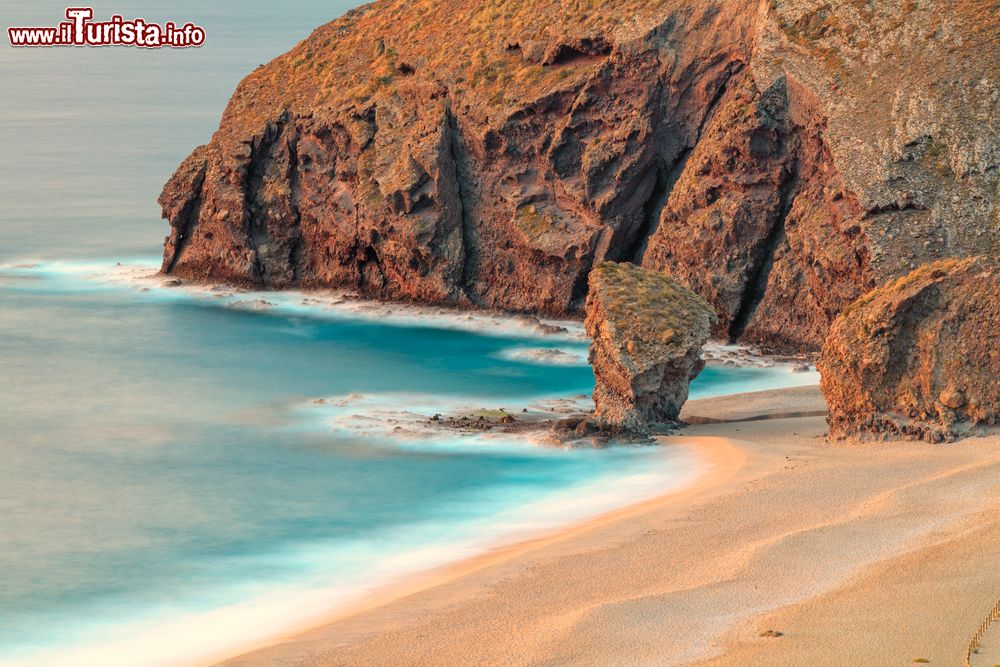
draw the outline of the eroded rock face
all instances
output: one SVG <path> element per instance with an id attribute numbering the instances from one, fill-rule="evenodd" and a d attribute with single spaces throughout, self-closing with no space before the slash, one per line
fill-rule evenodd
<path id="1" fill-rule="evenodd" d="M 873 281 L 868 251 L 858 225 L 861 210 L 854 195 L 846 191 L 822 137 L 823 120 L 808 92 L 782 76 L 761 92 L 750 78 L 726 92 L 669 196 L 643 257 L 643 266 L 673 275 L 712 302 L 719 319 L 714 336 L 725 339 L 744 339 L 775 348 L 805 348 L 823 337 L 833 316 Z"/>
<path id="2" fill-rule="evenodd" d="M 594 394 L 596 423 L 603 430 L 615 433 L 641 434 L 648 432 L 651 425 L 675 423 L 688 394 L 689 384 L 703 368 L 702 348 L 716 322 L 716 315 L 705 300 L 666 275 L 642 269 L 630 264 L 602 262 L 590 274 L 590 290 L 587 298 L 585 327 L 592 340 L 589 357 L 596 379 Z"/>
<path id="3" fill-rule="evenodd" d="M 834 324 L 817 365 L 822 377 L 821 384 L 830 412 L 829 422 L 832 436 L 900 436 L 939 441 L 976 432 L 980 426 L 995 425 L 1000 419 L 1000 266 L 995 260 L 971 258 L 931 263 L 872 292 L 847 308 Z"/>
<path id="4" fill-rule="evenodd" d="M 672 276 L 709 300 L 717 314 L 716 335 L 784 349 L 818 348 L 836 313 L 867 290 L 926 262 L 1000 247 L 997 194 L 1000 183 L 1000 15 L 976 0 L 891 0 L 875 3 L 774 0 L 596 0 L 577 16 L 555 0 L 534 0 L 497 7 L 475 0 L 380 0 L 321 27 L 294 49 L 248 75 L 236 90 L 215 135 L 180 166 L 159 199 L 172 230 L 164 252 L 164 273 L 268 287 L 349 286 L 374 296 L 558 314 L 581 309 L 591 268 L 603 260 L 630 261 Z"/>

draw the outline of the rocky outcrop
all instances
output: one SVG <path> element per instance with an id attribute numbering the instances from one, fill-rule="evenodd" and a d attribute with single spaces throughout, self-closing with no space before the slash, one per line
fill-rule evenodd
<path id="1" fill-rule="evenodd" d="M 855 197 L 845 190 L 838 173 L 831 168 L 829 152 L 821 137 L 823 121 L 808 93 L 782 75 L 761 92 L 749 78 L 727 92 L 669 196 L 642 260 L 643 266 L 675 276 L 712 302 L 719 318 L 714 336 L 733 340 L 743 338 L 780 348 L 802 347 L 823 337 L 833 316 L 873 280 L 867 249 L 857 223 L 861 212 Z"/>
<path id="2" fill-rule="evenodd" d="M 594 395 L 595 408 L 594 421 L 603 432 L 637 434 L 648 433 L 651 426 L 674 424 L 687 397 L 689 384 L 705 366 L 700 353 L 716 321 L 713 311 L 704 299 L 665 275 L 642 269 L 630 264 L 602 262 L 590 274 L 590 289 L 586 303 L 585 327 L 592 340 L 589 358 L 596 380 Z"/>
<path id="3" fill-rule="evenodd" d="M 833 325 L 818 364 L 822 379 L 821 384 L 829 409 L 831 436 L 903 436 L 939 441 L 973 433 L 1000 420 L 1000 265 L 994 260 L 971 258 L 960 260 L 945 260 L 927 265 L 872 292 L 848 307 Z"/>
<path id="4" fill-rule="evenodd" d="M 470 0 L 378 0 L 321 27 L 291 51 L 254 71 L 238 87 L 213 138 L 181 164 L 159 199 L 172 228 L 164 252 L 164 273 L 266 287 L 349 286 L 373 296 L 557 314 L 575 313 L 583 306 L 591 267 L 604 260 L 627 261 L 669 274 L 710 301 L 718 317 L 715 334 L 777 348 L 818 348 L 836 313 L 863 293 L 930 260 L 969 255 L 1000 244 L 997 199 L 1000 177 L 999 13 L 973 0 L 890 0 L 872 3 L 801 0 L 597 0 L 573 10 L 553 0 L 498 5 Z"/>

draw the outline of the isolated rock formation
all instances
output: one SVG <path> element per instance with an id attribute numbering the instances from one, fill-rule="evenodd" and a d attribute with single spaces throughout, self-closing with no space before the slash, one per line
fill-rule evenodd
<path id="1" fill-rule="evenodd" d="M 181 164 L 159 198 L 172 230 L 165 246 L 164 273 L 266 287 L 347 285 L 374 296 L 558 314 L 573 313 L 583 305 L 590 268 L 602 260 L 627 261 L 670 274 L 710 301 L 718 316 L 715 335 L 781 348 L 818 348 L 836 313 L 867 290 L 933 259 L 970 255 L 1000 245 L 997 198 L 1000 181 L 1000 13 L 996 0 L 888 0 L 876 2 L 808 0 L 595 0 L 589 3 L 378 0 L 323 26 L 289 52 L 249 74 L 237 88 L 214 136 Z"/>
<path id="2" fill-rule="evenodd" d="M 822 388 L 829 408 L 831 436 L 886 435 L 922 438 L 936 442 L 975 432 L 979 426 L 996 424 L 1000 419 L 1000 265 L 994 260 L 969 258 L 961 260 L 945 260 L 923 266 L 906 276 L 875 290 L 848 307 L 833 325 L 818 362 Z"/>
<path id="3" fill-rule="evenodd" d="M 688 395 L 688 386 L 705 365 L 701 357 L 702 348 L 716 322 L 716 315 L 704 299 L 667 276 L 623 263 L 603 262 L 591 271 L 586 306 L 585 328 L 592 340 L 589 358 L 596 380 L 594 395 L 596 424 L 602 431 L 636 434 L 646 433 L 653 424 L 674 424 Z"/>

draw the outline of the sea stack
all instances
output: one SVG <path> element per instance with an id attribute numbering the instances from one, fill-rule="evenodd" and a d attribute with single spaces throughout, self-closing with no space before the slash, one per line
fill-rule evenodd
<path id="1" fill-rule="evenodd" d="M 590 274 L 590 289 L 586 303 L 586 329 L 592 340 L 589 357 L 596 379 L 594 394 L 596 423 L 601 429 L 610 433 L 645 434 L 657 425 L 673 425 L 687 397 L 689 384 L 704 367 L 701 350 L 717 320 L 715 313 L 704 299 L 667 276 L 624 263 L 604 262 L 597 265 Z"/>
<path id="2" fill-rule="evenodd" d="M 1000 419 L 1000 265 L 993 259 L 970 258 L 932 263 L 875 290 L 855 302 L 835 321 L 817 365 L 822 376 L 821 385 L 829 408 L 831 436 L 843 438 L 848 436 L 873 437 L 903 436 L 938 442 L 975 433 L 983 425 L 995 425 Z"/>

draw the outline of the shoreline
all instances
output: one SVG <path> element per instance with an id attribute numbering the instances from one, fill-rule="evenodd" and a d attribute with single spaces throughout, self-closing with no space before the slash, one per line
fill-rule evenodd
<path id="1" fill-rule="evenodd" d="M 954 664 L 984 614 L 996 602 L 990 571 L 977 570 L 1000 545 L 1000 522 L 983 520 L 998 507 L 1000 437 L 994 436 L 937 447 L 920 442 L 828 444 L 822 417 L 780 417 L 780 413 L 821 401 L 817 388 L 800 388 L 690 401 L 687 414 L 743 420 L 692 426 L 682 435 L 664 439 L 668 444 L 698 447 L 714 460 L 714 469 L 684 489 L 607 513 L 571 527 L 457 563 L 371 597 L 311 629 L 284 635 L 217 663 L 231 667 L 274 665 L 524 663 L 767 665 L 903 664 L 924 655 L 935 664 Z M 929 553 L 964 576 L 936 579 L 904 565 Z M 892 615 L 892 593 L 905 589 L 917 600 Z M 951 612 L 943 622 L 927 599 L 944 597 Z M 811 621 L 819 613 L 839 620 L 820 625 Z M 749 413 L 779 415 L 771 419 L 748 420 Z M 903 581 L 887 587 L 888 573 Z M 944 622 L 950 632 L 929 632 Z M 964 592 L 958 596 L 948 592 L 949 585 Z M 849 616 L 837 605 L 850 605 Z"/>
<path id="2" fill-rule="evenodd" d="M 454 556 L 465 568 L 475 561 L 475 569 L 484 568 L 533 549 L 543 547 L 567 535 L 574 535 L 581 530 L 591 530 L 613 521 L 623 520 L 634 514 L 659 505 L 664 498 L 683 497 L 684 493 L 658 493 L 655 489 L 650 492 L 617 495 L 615 502 L 603 502 L 591 511 L 597 518 L 580 521 L 578 517 L 568 517 L 557 526 L 544 527 L 544 537 L 527 539 L 512 539 L 506 533 L 489 547 L 489 557 L 474 558 L 466 563 L 459 554 Z M 57 263 L 53 265 L 25 264 L 14 267 L 16 272 L 33 275 L 33 280 L 55 283 L 58 288 L 71 281 L 73 288 L 106 290 L 130 294 L 129 298 L 146 299 L 141 293 L 149 290 L 152 283 L 159 284 L 169 279 L 159 276 L 151 276 L 140 268 L 108 262 Z M 318 609 L 321 615 L 324 606 L 306 605 L 291 613 L 295 617 L 287 619 L 298 631 L 313 627 L 319 622 L 331 622 L 335 619 L 359 613 L 372 606 L 378 606 L 401 595 L 400 591 L 422 590 L 465 573 L 464 569 L 448 565 L 427 574 L 413 577 L 411 582 L 409 573 L 400 575 L 401 582 L 393 578 L 391 583 L 378 587 L 376 594 L 365 598 L 378 601 L 355 607 L 345 600 L 346 608 L 330 617 L 313 615 Z M 219 295 L 227 295 L 245 305 L 247 294 L 232 294 L 225 287 L 216 291 L 207 286 L 193 287 L 190 295 L 182 288 L 152 288 L 159 294 L 155 298 L 184 299 L 205 297 L 210 303 Z M 427 309 L 409 305 L 360 301 L 362 305 L 380 309 L 398 310 L 409 316 L 418 316 Z M 307 304 L 310 294 L 297 292 L 285 293 L 277 292 L 268 296 L 285 297 L 289 306 L 299 305 L 318 310 L 323 308 L 323 304 Z M 222 633 L 216 639 L 214 648 L 230 645 L 230 640 L 240 641 L 238 633 Z M 272 640 L 268 639 L 238 645 L 237 652 L 269 644 Z M 740 358 L 734 347 L 725 351 L 735 358 L 727 360 L 730 365 L 739 365 Z M 516 316 L 504 315 L 505 320 L 523 324 L 522 320 Z M 264 622 L 259 634 L 271 636 Z M 323 605 L 323 591 L 317 591 L 321 595 L 314 597 Z M 649 498 L 655 495 L 650 501 L 634 502 L 636 498 Z M 285 315 L 279 307 L 274 314 L 280 317 Z M 698 449 L 697 442 L 682 446 Z M 609 512 L 604 507 L 620 507 Z M 234 652 L 226 648 L 225 655 L 230 655 Z M 193 651 L 182 659 L 198 654 Z M 365 318 L 352 313 L 348 317 Z M 202 665 L 202 657 L 193 658 Z M 311 619 L 305 623 L 300 622 L 305 617 Z M 494 314 L 494 321 L 502 316 Z M 763 357 L 761 363 L 769 363 Z M 422 577 L 426 583 L 418 583 Z M 471 318 L 470 313 L 461 313 Z M 701 482 L 695 482 L 696 489 Z M 127 640 L 121 643 L 127 647 Z M 160 662 L 170 662 L 161 658 Z"/>
<path id="3" fill-rule="evenodd" d="M 690 448 L 713 461 L 711 470 L 690 485 L 580 521 L 570 518 L 535 537 L 500 539 L 484 553 L 386 580 L 358 601 L 345 600 L 337 611 L 323 614 L 324 602 L 293 620 L 294 630 L 261 633 L 259 639 L 215 644 L 233 646 L 186 664 L 224 664 L 232 666 L 359 664 L 457 664 L 470 655 L 486 663 L 518 661 L 728 665 L 747 664 L 863 664 L 873 651 L 890 664 L 907 652 L 948 664 L 956 648 L 944 639 L 910 652 L 907 642 L 920 642 L 921 635 L 879 628 L 891 598 L 878 607 L 871 603 L 895 576 L 895 589 L 912 588 L 914 599 L 903 612 L 911 616 L 936 582 L 907 580 L 897 566 L 902 562 L 945 563 L 979 587 L 961 589 L 963 606 L 952 605 L 950 636 L 966 646 L 966 632 L 995 601 L 994 581 L 954 559 L 964 544 L 967 562 L 981 562 L 979 548 L 1000 549 L 1000 528 L 991 533 L 990 514 L 1000 507 L 988 501 L 1000 487 L 985 473 L 1000 467 L 1000 439 L 995 435 L 941 447 L 918 443 L 829 443 L 817 388 L 808 386 L 690 400 L 681 416 L 692 425 L 683 434 L 661 439 L 661 443 Z M 248 293 L 202 286 L 157 289 L 226 306 L 282 314 L 303 309 L 337 309 L 307 292 Z M 350 298 L 352 304 L 382 312 L 395 311 L 401 321 L 427 314 L 423 307 Z M 124 272 L 112 276 L 115 288 L 150 290 L 141 283 L 163 281 L 162 277 L 129 278 L 129 267 L 117 267 Z M 716 364 L 742 365 L 739 352 L 718 345 Z M 842 637 L 817 629 L 811 619 L 825 615 Z M 850 624 L 825 607 L 830 604 L 852 608 Z M 449 323 L 468 328 L 460 316 L 486 315 L 461 311 L 447 314 Z M 336 317 L 370 319 L 373 313 L 348 308 Z M 492 313 L 491 320 L 524 326 L 523 318 Z M 252 301 L 260 293 L 282 302 L 259 308 Z M 979 495 L 971 499 L 966 474 L 977 475 Z M 924 623 L 923 635 L 931 636 L 942 620 Z M 577 591 L 560 592 L 566 581 L 583 582 Z M 471 628 L 488 639 L 482 644 L 463 633 Z M 608 589 L 607 572 L 625 574 Z M 532 573 L 551 570 L 543 587 Z M 927 489 L 935 502 L 922 500 L 914 489 Z M 517 631 L 498 637 L 494 628 L 515 627 Z M 799 372 L 787 361 L 761 360 Z M 585 553 L 604 565 L 597 569 L 586 563 Z M 450 612 L 453 608 L 466 610 L 459 619 Z M 229 305 L 214 298 L 238 299 Z"/>
<path id="4" fill-rule="evenodd" d="M 180 294 L 210 303 L 218 301 L 222 306 L 250 312 L 314 310 L 337 318 L 380 321 L 385 324 L 462 330 L 485 334 L 498 326 L 509 336 L 519 336 L 569 343 L 586 342 L 581 314 L 550 315 L 512 312 L 455 303 L 428 303 L 412 300 L 380 298 L 337 287 L 294 287 L 274 289 L 191 278 L 181 278 L 161 273 L 158 263 L 152 263 L 150 258 L 130 258 L 123 261 L 109 260 L 88 260 L 28 259 L 0 264 L 0 276 L 49 278 L 68 275 L 94 285 L 116 285 L 125 289 L 166 294 Z"/>
<path id="5" fill-rule="evenodd" d="M 379 585 L 361 600 L 350 602 L 330 613 L 266 639 L 252 641 L 206 658 L 185 663 L 190 667 L 228 663 L 232 659 L 263 649 L 280 645 L 311 631 L 378 608 L 415 594 L 519 557 L 536 549 L 555 544 L 563 539 L 581 535 L 595 528 L 626 519 L 634 515 L 656 510 L 720 486 L 732 479 L 746 461 L 744 452 L 725 439 L 707 436 L 679 443 L 676 436 L 665 436 L 657 439 L 690 450 L 700 469 L 695 478 L 668 492 L 595 515 L 554 527 L 537 535 L 522 536 L 488 547 L 484 552 L 420 572 L 401 575 L 398 580 Z"/>
<path id="6" fill-rule="evenodd" d="M 375 298 L 343 288 L 325 287 L 271 290 L 188 278 L 182 279 L 160 273 L 157 263 L 151 263 L 152 258 L 129 258 L 124 261 L 98 260 L 25 259 L 0 264 L 0 277 L 17 277 L 52 278 L 56 276 L 72 276 L 74 282 L 81 281 L 98 286 L 114 285 L 130 291 L 149 292 L 156 291 L 165 295 L 184 295 L 192 299 L 248 312 L 269 312 L 299 315 L 309 311 L 339 319 L 373 321 L 398 326 L 413 326 L 466 331 L 476 334 L 505 337 L 523 337 L 549 343 L 572 345 L 590 344 L 583 327 L 583 313 L 568 313 L 560 316 L 506 311 L 456 304 L 430 304 L 413 301 Z M 797 372 L 813 370 L 814 353 L 772 354 L 751 345 L 733 344 L 719 340 L 709 340 L 704 347 L 704 357 L 709 365 L 760 368 L 787 367 Z M 577 364 L 587 365 L 584 358 Z M 558 362 L 545 365 L 563 365 Z"/>

